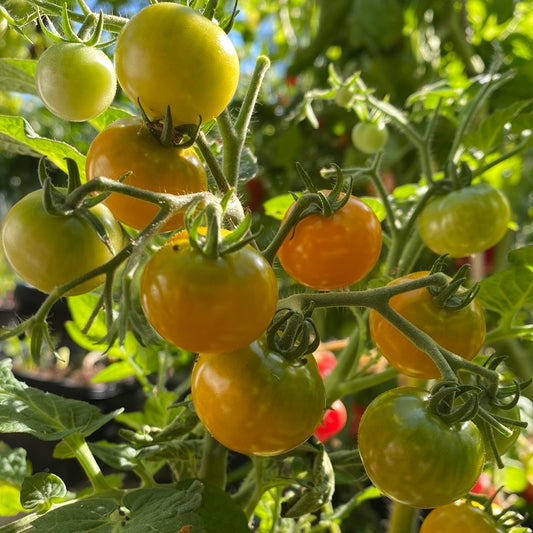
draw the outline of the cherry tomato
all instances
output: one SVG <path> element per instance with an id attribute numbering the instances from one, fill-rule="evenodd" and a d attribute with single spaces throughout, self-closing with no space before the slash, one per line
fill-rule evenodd
<path id="1" fill-rule="evenodd" d="M 218 116 L 229 103 L 237 88 L 239 77 L 239 60 L 235 48 L 226 33 L 217 25 L 189 7 L 169 2 L 162 2 L 145 7 L 130 19 L 117 38 L 115 53 L 115 62 L 118 81 L 126 94 L 136 105 L 138 98 L 146 113 L 153 117 L 163 117 L 169 105 L 175 125 L 198 123 L 200 116 L 204 123 Z"/>
<path id="2" fill-rule="evenodd" d="M 69 43 L 61 42 L 53 45 L 46 49 L 38 60 L 35 75 L 37 93 L 48 110 L 58 117 L 70 121 L 87 121 L 102 113 L 110 106 L 114 99 L 117 86 L 117 81 L 113 64 L 109 57 L 101 50 L 78 43 Z"/>
<path id="3" fill-rule="evenodd" d="M 149 191 L 179 195 L 204 191 L 208 189 L 207 176 L 201 162 L 193 148 L 183 149 L 163 146 L 148 130 L 140 118 L 129 117 L 115 121 L 97 135 L 91 144 L 86 157 L 86 171 L 87 179 L 102 176 L 116 180 L 131 172 L 122 182 L 126 184 Z M 154 204 L 125 195 L 113 193 L 104 202 L 120 222 L 138 230 L 145 228 L 158 212 L 158 207 Z M 177 229 L 183 225 L 183 213 L 179 212 L 163 225 L 160 231 L 164 232 Z"/>
<path id="4" fill-rule="evenodd" d="M 323 379 L 328 376 L 336 365 L 337 361 L 336 357 L 332 351 L 326 350 L 316 350 L 313 354 L 317 362 L 320 374 Z"/>
<path id="5" fill-rule="evenodd" d="M 495 492 L 491 478 L 486 472 L 481 472 L 479 477 L 475 484 L 470 491 L 470 493 L 484 495 L 490 498 Z M 486 451 L 489 452 L 487 447 L 485 444 Z"/>
<path id="6" fill-rule="evenodd" d="M 284 240 L 278 251 L 278 257 L 284 269 L 290 277 L 302 285 L 318 290 L 328 290 L 347 287 L 358 281 L 368 274 L 375 265 L 380 255 L 382 243 L 382 236 L 380 222 L 370 207 L 357 197 L 351 196 L 345 205 L 328 217 L 321 214 L 312 214 L 299 221 L 294 229 Z M 291 211 L 292 205 L 286 214 L 285 219 Z M 322 191 L 327 197 L 328 191 Z"/>
<path id="7" fill-rule="evenodd" d="M 431 508 L 448 504 L 465 495 L 474 485 L 482 470 L 485 454 L 482 436 L 472 421 L 450 424 L 429 409 L 429 393 L 415 387 L 401 387 L 386 391 L 375 398 L 365 410 L 360 423 L 358 435 L 359 452 L 366 472 L 373 484 L 392 500 L 414 507 Z"/>
<path id="8" fill-rule="evenodd" d="M 325 392 L 315 359 L 311 355 L 289 362 L 278 354 L 269 350 L 262 338 L 250 345 L 230 353 L 202 353 L 197 357 L 192 373 L 191 390 L 194 406 L 201 421 L 214 438 L 231 450 L 248 455 L 262 455 L 267 456 L 285 453 L 298 446 L 311 436 L 322 419 L 325 407 Z"/>
<path id="9" fill-rule="evenodd" d="M 503 192 L 487 184 L 481 183 L 476 185 L 453 191 L 447 194 L 434 197 L 422 210 L 418 219 L 418 228 L 423 242 L 434 252 L 440 255 L 445 254 L 457 258 L 472 255 L 489 249 L 501 240 L 506 233 L 511 214 L 510 204 Z"/>
<path id="10" fill-rule="evenodd" d="M 477 533 L 504 533 L 505 529 L 498 526 L 495 520 L 482 508 L 471 504 L 463 500 L 460 500 L 435 509 L 430 512 L 425 519 L 420 529 L 420 533 L 464 533 L 468 532 Z"/>
<path id="11" fill-rule="evenodd" d="M 345 426 L 347 419 L 347 410 L 342 400 L 336 399 L 326 411 L 320 424 L 314 434 L 321 442 L 325 442 L 340 432 Z"/>
<path id="12" fill-rule="evenodd" d="M 112 258 L 113 254 L 85 219 L 76 214 L 62 216 L 50 214 L 44 209 L 41 190 L 36 190 L 25 196 L 10 209 L 3 222 L 2 229 L 2 242 L 6 258 L 17 275 L 29 284 L 43 292 L 49 293 L 55 288 L 73 280 L 102 265 Z M 120 250 L 123 240 L 122 230 L 108 209 L 101 203 L 90 209 L 104 227 L 115 252 Z M 75 295 L 89 292 L 104 281 L 104 276 L 97 276 L 68 291 L 68 295 Z"/>
<path id="13" fill-rule="evenodd" d="M 140 291 L 141 303 L 146 317 L 156 331 L 168 342 L 180 348 L 193 352 L 227 352 L 241 348 L 254 341 L 265 331 L 275 312 L 278 298 L 277 279 L 271 266 L 258 251 L 249 245 L 216 258 L 209 258 L 191 245 L 187 234 L 184 230 L 174 236 L 152 256 L 145 266 L 141 278 Z"/>
<path id="14" fill-rule="evenodd" d="M 385 125 L 366 122 L 359 122 L 353 127 L 351 134 L 352 142 L 357 149 L 367 154 L 372 154 L 384 147 L 388 137 L 388 131 Z"/>
<path id="15" fill-rule="evenodd" d="M 422 288 L 395 295 L 389 301 L 390 306 L 412 324 L 429 335 L 436 342 L 444 348 L 468 360 L 477 355 L 485 340 L 486 326 L 484 312 L 476 298 L 467 306 L 456 310 L 437 306 L 428 288 Z M 371 336 L 378 349 L 393 367 L 407 376 L 426 379 L 439 377 L 440 373 L 430 356 L 420 350 L 402 333 L 376 311 L 371 309 L 369 323 Z M 389 285 L 396 285 L 428 275 L 428 271 L 418 271 L 393 280 Z"/>

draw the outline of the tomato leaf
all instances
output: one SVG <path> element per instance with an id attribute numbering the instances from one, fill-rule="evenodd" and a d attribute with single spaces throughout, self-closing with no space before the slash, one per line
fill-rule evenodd
<path id="1" fill-rule="evenodd" d="M 532 100 L 517 101 L 504 109 L 499 109 L 490 114 L 475 131 L 464 136 L 462 140 L 465 148 L 474 147 L 482 151 L 486 154 L 490 152 L 493 147 L 500 147 L 503 142 L 506 125 L 512 123 L 513 119 L 519 115 L 521 111 L 531 104 Z"/>
<path id="2" fill-rule="evenodd" d="M 34 60 L 12 59 L 1 58 L 0 61 L 0 91 L 15 92 L 24 94 L 37 95 L 34 77 L 37 62 Z"/>
<path id="3" fill-rule="evenodd" d="M 102 415 L 99 408 L 82 401 L 69 399 L 34 388 L 30 387 L 16 379 L 11 370 L 11 360 L 0 361 L 0 433 L 13 433 L 18 432 L 31 434 L 42 440 L 49 441 L 59 440 L 67 436 L 77 433 L 84 436 L 88 436 L 114 418 L 121 410 Z"/>
<path id="4" fill-rule="evenodd" d="M 523 325 L 525 321 L 526 310 L 531 311 L 533 304 L 533 245 L 512 251 L 509 255 L 510 267 L 483 280 L 480 284 L 480 290 L 477 297 L 483 307 L 500 315 L 500 322 L 494 333 L 490 331 L 487 335 L 487 342 L 495 335 L 501 338 L 516 336 L 533 339 L 533 329 Z"/>
<path id="5" fill-rule="evenodd" d="M 30 469 L 26 457 L 26 450 L 22 448 L 17 448 L 13 449 L 4 442 L 0 442 L 0 480 L 7 482 L 13 485 L 20 485 L 26 476 L 30 474 Z"/>
<path id="6" fill-rule="evenodd" d="M 67 493 L 66 487 L 63 481 L 57 476 L 53 474 L 44 472 L 39 472 L 25 479 L 22 485 L 20 495 L 21 503 L 24 508 L 29 510 L 38 508 L 43 509 L 48 509 L 54 503 L 58 503 L 64 500 Z"/>
<path id="7" fill-rule="evenodd" d="M 65 142 L 54 140 L 39 136 L 25 119 L 21 117 L 0 115 L 0 151 L 4 151 L 24 155 L 29 155 L 35 157 L 47 156 L 58 168 L 65 172 L 67 171 L 67 167 L 66 158 L 71 158 L 76 162 L 80 170 L 82 182 L 85 181 L 84 169 L 85 167 L 85 157 L 77 149 Z"/>

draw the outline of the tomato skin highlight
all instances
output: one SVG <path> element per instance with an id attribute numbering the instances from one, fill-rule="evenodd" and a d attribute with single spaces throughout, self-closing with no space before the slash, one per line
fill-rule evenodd
<path id="1" fill-rule="evenodd" d="M 434 252 L 439 255 L 446 254 L 454 258 L 461 258 L 487 250 L 499 242 L 505 234 L 511 217 L 511 210 L 509 202 L 504 193 L 488 184 L 481 183 L 432 198 L 422 210 L 418 218 L 418 228 L 423 242 Z"/>
<path id="2" fill-rule="evenodd" d="M 132 172 L 123 180 L 124 184 L 153 192 L 180 195 L 206 191 L 208 187 L 207 176 L 202 163 L 193 148 L 184 149 L 164 146 L 150 133 L 139 117 L 128 117 L 114 122 L 99 133 L 90 145 L 86 160 L 86 171 L 87 179 L 103 176 L 117 181 L 127 173 Z M 118 221 L 138 230 L 144 229 L 160 209 L 154 204 L 122 194 L 112 193 L 104 202 Z M 171 231 L 183 226 L 183 212 L 178 212 L 161 227 L 160 232 Z"/>
<path id="3" fill-rule="evenodd" d="M 400 387 L 383 393 L 374 399 L 365 410 L 359 426 L 358 437 L 359 452 L 368 477 L 377 488 L 394 501 L 417 508 L 431 508 L 448 504 L 467 494 L 477 481 L 484 463 L 485 453 L 482 437 L 477 427 L 470 421 L 450 425 L 429 410 L 429 393 L 415 387 Z"/>
<path id="4" fill-rule="evenodd" d="M 486 330 L 485 316 L 482 307 L 476 299 L 464 308 L 457 310 L 437 307 L 427 287 L 394 295 L 389 301 L 391 307 L 415 326 L 429 335 L 433 340 L 446 349 L 468 360 L 472 360 L 478 353 L 484 342 Z M 370 334 L 378 349 L 393 367 L 407 376 L 425 379 L 438 378 L 440 374 L 431 357 L 419 349 L 402 333 L 376 311 L 371 309 L 369 317 Z M 398 278 L 387 284 L 390 286 L 421 278 L 429 274 L 429 271 L 418 271 Z"/>
<path id="5" fill-rule="evenodd" d="M 2 224 L 2 244 L 6 258 L 13 269 L 23 280 L 44 293 L 49 293 L 55 288 L 75 279 L 107 262 L 114 256 L 86 220 L 77 215 L 51 215 L 45 211 L 42 200 L 42 190 L 37 190 L 30 193 L 17 202 L 9 211 Z M 123 242 L 122 230 L 107 208 L 102 203 L 90 208 L 106 230 L 115 252 L 119 251 Z M 70 290 L 67 295 L 71 296 L 85 293 L 90 291 L 103 283 L 105 277 L 102 275 L 91 279 Z"/>
<path id="6" fill-rule="evenodd" d="M 429 513 L 422 524 L 419 533 L 505 533 L 504 529 L 499 527 L 493 518 L 490 516 L 481 508 L 470 504 L 465 501 L 460 500 L 447 505 L 436 508 Z"/>
<path id="7" fill-rule="evenodd" d="M 322 419 L 325 407 L 325 392 L 315 359 L 310 355 L 292 362 L 286 360 L 280 355 L 268 350 L 264 337 L 250 345 L 230 353 L 199 353 L 192 372 L 191 389 L 193 403 L 200 420 L 215 439 L 231 450 L 248 455 L 272 456 L 288 452 L 307 440 L 313 433 Z"/>
<path id="8" fill-rule="evenodd" d="M 48 110 L 58 117 L 70 121 L 87 121 L 101 114 L 110 106 L 114 99 L 117 87 L 117 79 L 112 61 L 103 51 L 80 43 L 67 43 L 61 42 L 48 47 L 38 59 L 35 75 L 37 93 Z"/>
<path id="9" fill-rule="evenodd" d="M 131 18 L 118 36 L 115 51 L 115 63 L 118 80 L 125 93 L 135 105 L 138 100 L 149 117 L 164 117 L 169 105 L 174 125 L 197 124 L 201 116 L 203 124 L 218 116 L 232 99 L 239 81 L 239 61 L 237 53 L 230 39 L 220 27 L 189 7 L 169 2 L 161 2 L 143 8 Z"/>
<path id="10" fill-rule="evenodd" d="M 153 328 L 168 342 L 180 348 L 193 352 L 227 352 L 241 348 L 251 343 L 265 331 L 274 315 L 278 299 L 278 288 L 276 276 L 271 266 L 262 255 L 249 245 L 216 258 L 210 258 L 190 245 L 187 234 L 184 230 L 173 237 L 151 257 L 145 266 L 141 276 L 140 293 L 142 308 Z"/>
<path id="11" fill-rule="evenodd" d="M 370 207 L 357 197 L 351 196 L 345 205 L 328 217 L 321 214 L 312 214 L 300 220 L 294 229 L 284 240 L 278 251 L 279 261 L 288 275 L 300 284 L 318 290 L 329 290 L 347 287 L 360 280 L 370 272 L 379 259 L 382 243 L 382 236 L 380 222 Z M 285 220 L 293 207 L 291 206 L 285 216 Z M 321 191 L 327 196 L 330 191 Z"/>

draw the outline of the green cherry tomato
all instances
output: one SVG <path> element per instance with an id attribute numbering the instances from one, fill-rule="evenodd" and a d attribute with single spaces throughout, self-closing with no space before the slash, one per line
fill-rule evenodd
<path id="1" fill-rule="evenodd" d="M 347 287 L 360 280 L 372 270 L 380 256 L 382 241 L 382 234 L 379 220 L 371 208 L 357 197 L 352 196 L 344 206 L 327 217 L 321 214 L 312 214 L 299 221 L 294 229 L 284 240 L 278 251 L 279 261 L 289 276 L 302 285 L 318 290 L 329 290 Z M 285 216 L 285 219 L 291 211 L 292 205 Z M 328 191 L 322 191 L 327 197 Z"/>
<path id="2" fill-rule="evenodd" d="M 201 353 L 197 358 L 192 372 L 191 389 L 193 403 L 200 420 L 216 440 L 231 450 L 248 455 L 272 456 L 285 453 L 295 448 L 309 438 L 321 422 L 325 408 L 325 390 L 316 362 L 312 355 L 292 361 L 287 361 L 280 355 L 268 350 L 264 337 L 250 345 L 230 353 Z"/>
<path id="3" fill-rule="evenodd" d="M 359 150 L 367 154 L 372 154 L 384 147 L 388 137 L 388 131 L 385 125 L 366 122 L 359 122 L 353 127 L 351 134 L 351 138 L 354 146 Z"/>
<path id="4" fill-rule="evenodd" d="M 499 242 L 506 233 L 511 214 L 510 204 L 503 192 L 487 184 L 481 183 L 476 185 L 453 191 L 447 194 L 434 197 L 422 210 L 418 219 L 418 226 L 421 238 L 428 248 L 439 255 L 446 254 L 455 258 L 464 257 L 487 250 Z"/>
<path id="5" fill-rule="evenodd" d="M 86 219 L 75 214 L 67 215 L 51 215 L 44 209 L 41 190 L 36 190 L 25 196 L 10 209 L 2 224 L 2 243 L 7 261 L 20 278 L 44 293 L 49 293 L 55 288 L 73 280 L 102 265 L 112 258 L 113 254 L 101 240 Z M 108 209 L 102 203 L 90 208 L 93 214 L 104 228 L 115 252 L 120 250 L 123 240 L 122 230 Z M 75 295 L 88 292 L 104 282 L 104 276 L 100 275 L 77 286 L 69 291 L 67 295 Z"/>
<path id="6" fill-rule="evenodd" d="M 466 307 L 456 309 L 437 306 L 432 295 L 426 287 L 394 295 L 389 301 L 390 306 L 404 318 L 431 337 L 437 344 L 467 360 L 472 360 L 479 352 L 485 340 L 486 324 L 484 311 L 475 297 Z M 440 376 L 439 370 L 429 355 L 419 349 L 406 336 L 375 310 L 371 310 L 369 317 L 370 334 L 377 348 L 393 367 L 407 376 L 425 379 L 436 378 Z M 398 278 L 389 283 L 389 287 L 427 276 L 429 271 L 419 271 Z M 467 290 L 460 288 L 460 292 Z"/>
<path id="7" fill-rule="evenodd" d="M 494 519 L 482 508 L 471 504 L 463 500 L 459 500 L 450 504 L 433 509 L 427 516 L 422 524 L 419 533 L 503 533 L 507 530 L 499 527 Z"/>
<path id="8" fill-rule="evenodd" d="M 237 88 L 239 77 L 239 60 L 235 48 L 226 33 L 217 25 L 189 7 L 171 2 L 161 2 L 145 7 L 130 19 L 117 38 L 115 53 L 115 62 L 118 81 L 126 94 L 136 105 L 138 100 L 147 114 L 152 117 L 163 117 L 169 105 L 175 125 L 198 123 L 200 116 L 204 123 L 218 116 L 229 103 Z"/>
<path id="9" fill-rule="evenodd" d="M 264 332 L 274 316 L 278 299 L 277 279 L 271 266 L 258 251 L 249 245 L 216 258 L 208 257 L 191 245 L 187 233 L 183 231 L 174 236 L 149 259 L 142 272 L 140 289 L 141 303 L 145 314 L 152 327 L 168 342 L 180 348 L 193 352 L 228 352 L 250 344 Z"/>
<path id="10" fill-rule="evenodd" d="M 70 121 L 87 121 L 97 116 L 106 110 L 114 100 L 117 86 L 117 81 L 113 64 L 109 57 L 101 50 L 78 43 L 67 43 L 61 42 L 53 45 L 46 49 L 38 60 L 35 75 L 36 88 L 39 96 L 48 110 L 58 117 Z"/>
<path id="11" fill-rule="evenodd" d="M 438 414 L 431 412 L 429 405 L 429 393 L 415 387 L 400 387 L 381 394 L 374 399 L 365 410 L 359 426 L 358 437 L 359 452 L 366 472 L 373 484 L 392 500 L 410 506 L 420 508 L 431 508 L 448 504 L 467 494 L 477 481 L 484 463 L 485 453 L 482 436 L 474 423 L 470 421 L 448 425 Z"/>
<path id="12" fill-rule="evenodd" d="M 164 146 L 151 134 L 141 119 L 133 116 L 115 121 L 98 134 L 90 145 L 86 160 L 86 171 L 87 179 L 102 176 L 116 180 L 129 173 L 122 183 L 146 190 L 177 195 L 194 193 L 207 190 L 207 176 L 202 164 L 193 148 L 184 149 Z M 118 221 L 138 230 L 144 229 L 158 212 L 158 207 L 154 204 L 122 194 L 113 193 L 104 201 Z M 162 226 L 161 232 L 175 230 L 183 225 L 183 213 L 179 212 Z"/>

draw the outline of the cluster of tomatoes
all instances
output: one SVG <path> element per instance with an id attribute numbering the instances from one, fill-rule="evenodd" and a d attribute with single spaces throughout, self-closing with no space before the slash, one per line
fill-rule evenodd
<path id="1" fill-rule="evenodd" d="M 192 400 L 199 418 L 215 439 L 231 450 L 248 455 L 278 455 L 290 451 L 314 434 L 324 443 L 346 425 L 347 413 L 341 398 L 327 407 L 323 380 L 336 362 L 334 358 L 305 356 L 292 359 L 279 354 L 269 346 L 265 335 L 278 307 L 278 281 L 270 262 L 251 244 L 223 248 L 229 232 L 217 231 L 215 247 L 203 247 L 210 230 L 201 228 L 194 237 L 182 229 L 185 215 L 178 211 L 159 228 L 160 232 L 173 235 L 143 263 L 139 289 L 140 304 L 150 325 L 167 343 L 197 354 L 191 381 Z M 190 125 L 214 119 L 225 109 L 238 87 L 239 63 L 235 48 L 221 27 L 184 5 L 161 2 L 140 10 L 118 34 L 113 64 L 101 50 L 82 43 L 57 43 L 47 49 L 38 62 L 36 77 L 38 93 L 49 110 L 66 120 L 86 121 L 102 113 L 114 101 L 117 81 L 125 94 L 155 122 L 169 113 L 174 124 Z M 418 508 L 442 507 L 465 495 L 474 485 L 484 465 L 486 448 L 482 421 L 449 424 L 431 409 L 429 393 L 410 386 L 381 393 L 366 409 L 357 432 L 359 451 L 370 480 L 389 498 Z M 68 296 L 92 291 L 105 281 L 105 265 L 124 247 L 127 240 L 120 224 L 142 232 L 158 214 L 158 206 L 137 196 L 113 192 L 95 206 L 60 210 L 54 202 L 43 202 L 43 191 L 34 191 L 12 207 L 2 224 L 2 242 L 7 260 L 22 279 L 45 293 L 84 277 L 65 292 Z M 356 196 L 340 194 L 334 211 L 309 214 L 292 225 L 276 254 L 284 270 L 297 283 L 316 292 L 344 289 L 363 279 L 376 267 L 382 251 L 382 228 L 373 210 Z M 96 136 L 87 152 L 85 172 L 88 180 L 103 176 L 145 191 L 181 195 L 208 191 L 208 178 L 202 162 L 193 148 L 162 144 L 145 118 L 131 117 L 115 121 Z M 498 191 L 482 184 L 437 197 L 425 206 L 419 219 L 420 236 L 431 250 L 459 258 L 489 248 L 503 236 L 509 219 L 508 203 Z M 459 308 L 443 307 L 425 287 L 394 295 L 389 302 L 391 308 L 445 349 L 470 361 L 477 355 L 485 339 L 485 316 L 475 298 Z M 374 309 L 368 321 L 373 342 L 393 367 L 406 376 L 424 379 L 438 378 L 440 374 L 432 359 Z M 362 125 L 353 131 L 354 143 L 369 154 L 386 141 L 386 129 L 363 133 Z M 391 281 L 391 287 L 425 277 L 430 273 L 422 270 Z M 79 84 L 72 101 L 56 89 L 75 79 Z M 423 532 L 437 531 L 438 517 L 426 520 Z M 502 453 L 519 436 L 514 431 L 497 449 Z M 66 191 L 55 189 L 49 197 L 59 202 Z M 478 509 L 469 505 L 462 511 L 477 516 Z M 319 191 L 326 205 L 331 191 Z M 457 226 L 469 226 L 457 240 Z M 282 225 L 288 222 L 296 202 L 288 211 Z M 472 202 L 482 204 L 473 217 Z"/>

